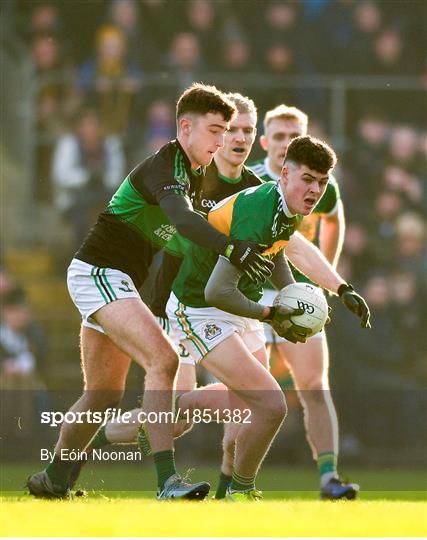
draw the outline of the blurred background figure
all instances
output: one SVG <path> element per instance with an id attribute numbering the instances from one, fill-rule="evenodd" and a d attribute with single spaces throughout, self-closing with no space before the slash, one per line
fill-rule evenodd
<path id="1" fill-rule="evenodd" d="M 92 109 L 85 109 L 80 112 L 75 122 L 74 129 L 60 137 L 56 145 L 52 165 L 52 175 L 55 188 L 55 203 L 58 210 L 73 230 L 76 245 L 81 242 L 88 229 L 108 202 L 109 198 L 124 178 L 125 168 L 125 157 L 120 139 L 113 135 L 107 135 L 102 122 L 97 112 Z"/>
<path id="2" fill-rule="evenodd" d="M 93 104 L 99 111 L 103 123 L 108 133 L 124 133 L 128 127 L 137 92 L 141 89 L 142 74 L 136 63 L 130 60 L 128 54 L 128 45 L 126 36 L 122 30 L 110 25 L 102 27 L 97 33 L 96 40 L 96 57 L 85 62 L 80 69 L 79 82 L 85 100 Z"/>
<path id="3" fill-rule="evenodd" d="M 35 195 L 38 200 L 50 202 L 51 198 L 51 188 L 49 180 L 49 170 L 54 140 L 61 132 L 63 126 L 77 107 L 76 95 L 73 86 L 68 79 L 63 77 L 63 71 L 72 68 L 63 57 L 60 44 L 57 38 L 51 35 L 36 34 L 31 46 L 34 71 L 38 81 L 35 99 L 35 122 L 37 131 L 39 135 L 35 159 L 35 175 L 36 179 L 35 188 Z"/>
<path id="4" fill-rule="evenodd" d="M 171 44 L 170 50 L 168 55 L 167 66 L 171 73 L 171 75 L 176 84 L 177 93 L 181 92 L 195 81 L 199 80 L 202 73 L 201 68 L 203 60 L 200 45 L 199 39 L 196 34 L 189 32 L 181 32 L 176 35 Z"/>

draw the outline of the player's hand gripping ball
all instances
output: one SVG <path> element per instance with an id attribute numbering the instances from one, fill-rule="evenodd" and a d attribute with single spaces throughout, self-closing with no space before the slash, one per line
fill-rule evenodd
<path id="1" fill-rule="evenodd" d="M 306 283 L 293 283 L 280 290 L 272 304 L 276 307 L 283 307 L 292 308 L 296 310 L 303 310 L 302 314 L 290 316 L 290 321 L 296 326 L 307 330 L 307 337 L 310 337 L 320 332 L 328 321 L 329 307 L 323 292 L 319 287 Z"/>

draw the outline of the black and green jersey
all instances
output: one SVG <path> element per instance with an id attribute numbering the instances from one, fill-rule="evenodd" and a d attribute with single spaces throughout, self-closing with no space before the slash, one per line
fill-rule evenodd
<path id="1" fill-rule="evenodd" d="M 229 197 L 214 207 L 208 214 L 208 220 L 216 229 L 233 238 L 267 244 L 272 246 L 263 254 L 273 256 L 283 249 L 302 220 L 302 216 L 292 216 L 288 209 L 280 186 L 275 182 L 267 182 L 257 187 L 249 188 Z M 204 297 L 204 289 L 218 258 L 217 254 L 203 247 L 191 244 L 172 287 L 173 292 L 183 304 L 194 307 L 208 307 Z M 245 276 L 239 280 L 239 290 L 252 300 L 257 301 L 262 297 L 262 285 L 256 285 Z"/>
<path id="2" fill-rule="evenodd" d="M 106 210 L 100 214 L 96 223 L 87 236 L 75 257 L 95 266 L 119 269 L 129 275 L 138 288 L 145 279 L 154 253 L 159 249 L 163 248 L 174 254 L 183 254 L 187 243 L 177 232 L 158 204 L 168 194 L 177 194 L 191 199 L 197 191 L 200 180 L 200 174 L 192 170 L 190 162 L 178 141 L 174 140 L 162 147 L 158 152 L 144 160 L 127 176 L 111 199 Z"/>
<path id="3" fill-rule="evenodd" d="M 242 175 L 236 179 L 230 179 L 220 174 L 214 161 L 206 168 L 206 172 L 201 179 L 197 189 L 194 194 L 192 201 L 194 210 L 206 216 L 208 212 L 219 202 L 228 197 L 246 188 L 260 185 L 261 181 L 253 172 L 243 166 Z M 169 252 L 165 252 L 163 258 L 162 263 L 156 276 L 155 284 L 152 290 L 152 296 L 149 302 L 150 308 L 155 315 L 165 317 L 165 307 L 170 295 L 171 287 L 181 264 L 182 258 L 173 255 Z M 184 245 L 190 245 L 189 241 L 182 239 Z"/>
<path id="4" fill-rule="evenodd" d="M 340 198 L 339 188 L 336 179 L 331 175 L 325 193 L 309 216 L 305 216 L 299 227 L 299 232 L 305 236 L 310 241 L 314 243 L 316 242 L 318 226 L 320 218 L 325 215 L 334 215 L 337 210 L 338 202 Z M 268 162 L 268 158 L 266 157 L 247 166 L 264 181 L 278 180 L 279 176 L 274 173 L 271 169 Z M 307 277 L 291 266 L 294 277 L 298 282 L 311 282 Z"/>

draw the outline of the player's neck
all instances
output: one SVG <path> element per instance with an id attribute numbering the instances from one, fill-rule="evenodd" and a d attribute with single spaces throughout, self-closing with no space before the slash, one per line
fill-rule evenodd
<path id="1" fill-rule="evenodd" d="M 237 165 L 230 164 L 219 156 L 215 154 L 214 159 L 217 168 L 219 173 L 223 176 L 231 180 L 241 178 L 243 168 L 243 164 Z"/>
<path id="2" fill-rule="evenodd" d="M 276 166 L 268 156 L 267 157 L 267 163 L 270 170 L 276 175 L 280 176 L 281 172 L 281 168 Z"/>
<path id="3" fill-rule="evenodd" d="M 191 152 L 185 139 L 179 135 L 176 138 L 186 155 L 190 162 L 192 170 L 196 170 L 202 165 L 196 161 Z"/>

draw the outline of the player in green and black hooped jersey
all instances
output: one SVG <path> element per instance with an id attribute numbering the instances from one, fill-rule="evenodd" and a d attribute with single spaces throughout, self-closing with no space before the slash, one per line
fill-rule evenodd
<path id="1" fill-rule="evenodd" d="M 210 226 L 205 219 L 193 211 L 190 198 L 196 182 L 199 168 L 209 165 L 215 152 L 223 145 L 224 135 L 236 111 L 235 106 L 215 87 L 195 84 L 183 93 L 177 104 L 177 140 L 168 144 L 153 156 L 149 157 L 127 177 L 89 234 L 69 267 L 68 276 L 69 291 L 83 318 L 81 338 L 82 364 L 84 368 L 85 393 L 73 407 L 73 412 L 103 411 L 119 402 L 123 391 L 130 360 L 138 362 L 146 371 L 143 411 L 150 412 L 159 420 L 147 426 L 157 472 L 159 498 L 204 498 L 209 490 L 208 483 L 185 484 L 176 473 L 173 451 L 173 423 L 162 422 L 161 415 L 172 411 L 172 391 L 177 365 L 177 355 L 155 320 L 138 296 L 136 290 L 144 279 L 154 252 L 161 247 L 177 253 L 180 249 L 176 231 L 193 241 L 221 253 L 256 280 L 262 279 L 272 268 L 259 253 L 260 249 L 256 244 L 231 240 Z M 96 431 L 96 424 L 86 422 L 82 424 L 63 424 L 55 452 L 55 458 L 46 470 L 31 476 L 27 483 L 30 493 L 38 497 L 60 498 L 68 496 L 70 475 L 75 463 L 61 459 L 61 449 L 84 450 Z"/>
<path id="2" fill-rule="evenodd" d="M 322 497 L 333 499 L 357 497 L 358 486 L 339 481 L 337 470 L 338 446 L 339 431 L 336 412 L 330 393 L 328 378 L 329 359 L 326 335 L 324 331 L 309 339 L 306 344 L 295 345 L 285 341 L 273 333 L 271 328 L 266 328 L 266 337 L 271 346 L 271 361 L 274 371 L 279 375 L 278 379 L 284 387 L 292 385 L 293 380 L 304 409 L 307 437 L 319 470 Z M 264 119 L 264 132 L 259 141 L 267 154 L 265 158 L 250 165 L 253 171 L 265 180 L 275 179 L 279 177 L 287 147 L 292 139 L 307 132 L 308 116 L 297 108 L 281 105 L 267 112 Z M 309 216 L 305 217 L 299 230 L 309 241 L 318 243 L 322 252 L 332 265 L 336 266 L 342 248 L 345 225 L 344 212 L 336 180 L 331 176 L 325 194 Z M 293 268 L 294 277 L 298 281 L 308 281 L 304 275 Z M 266 290 L 264 300 L 269 303 L 276 293 Z"/>

